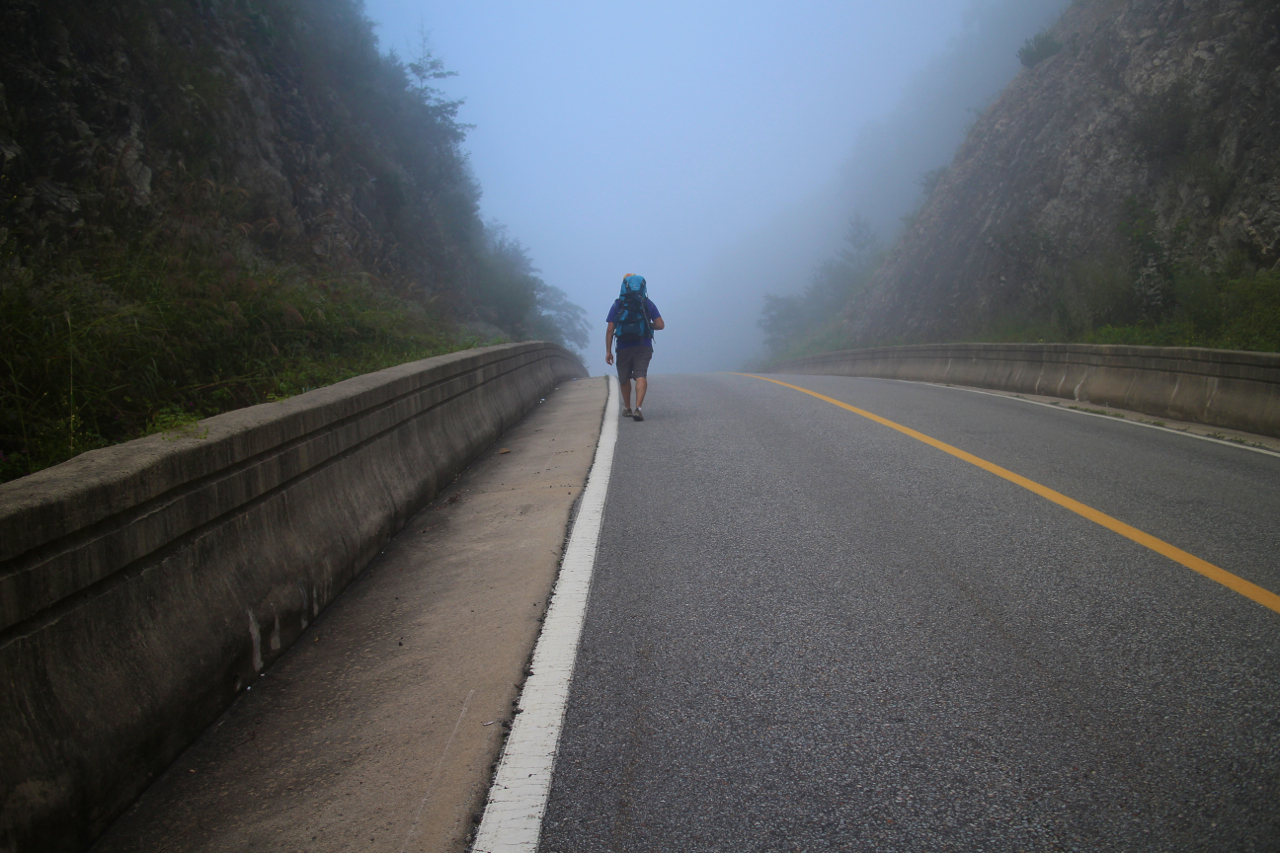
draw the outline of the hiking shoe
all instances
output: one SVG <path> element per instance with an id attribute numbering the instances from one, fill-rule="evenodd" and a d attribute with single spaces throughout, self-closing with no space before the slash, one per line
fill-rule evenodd
<path id="1" fill-rule="evenodd" d="M 644 420 L 644 417 L 640 408 L 638 407 L 634 409 L 632 415 L 635 421 L 639 422 Z"/>
<path id="2" fill-rule="evenodd" d="M 628 408 L 624 408 L 622 412 L 622 418 L 631 418 L 633 413 L 632 409 Z"/>

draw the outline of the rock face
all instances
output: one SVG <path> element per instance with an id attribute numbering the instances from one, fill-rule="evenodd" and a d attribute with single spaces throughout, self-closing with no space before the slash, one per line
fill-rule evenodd
<path id="1" fill-rule="evenodd" d="M 1049 31 L 1052 54 L 1025 68 L 975 125 L 946 174 L 860 300 L 850 307 L 846 325 L 852 338 L 862 344 L 954 340 L 997 331 L 1003 322 L 1029 320 L 1067 330 L 1158 315 L 1170 306 L 1172 269 L 1270 268 L 1280 259 L 1280 5 L 1274 0 L 1077 0 Z"/>
<path id="2" fill-rule="evenodd" d="M 9 268 L 29 267 L 49 251 L 93 257 L 92 243 L 122 239 L 168 220 L 194 217 L 193 226 L 237 231 L 263 259 L 372 274 L 398 287 L 465 299 L 467 242 L 478 238 L 477 191 L 458 146 L 465 129 L 453 122 L 452 104 L 440 101 L 426 84 L 437 65 L 406 89 L 407 66 L 380 58 L 371 26 L 353 0 L 248 3 L 216 0 L 45 3 L 40 0 L 7 0 L 0 9 L 0 263 Z"/>

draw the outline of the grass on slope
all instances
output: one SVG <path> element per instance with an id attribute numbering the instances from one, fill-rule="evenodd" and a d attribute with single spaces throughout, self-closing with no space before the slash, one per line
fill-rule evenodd
<path id="1" fill-rule="evenodd" d="M 1173 284 L 1174 309 L 1158 321 L 1106 324 L 1084 329 L 1065 329 L 1054 323 L 1009 322 L 967 340 L 982 342 L 1056 342 L 1205 348 L 1267 352 L 1280 352 L 1280 270 L 1265 270 L 1232 276 L 1201 274 L 1179 276 Z"/>
<path id="2" fill-rule="evenodd" d="M 1266 270 L 1232 276 L 1204 274 L 1179 276 L 1174 288 L 1175 307 L 1162 320 L 1104 324 L 1088 327 L 1068 326 L 1052 320 L 1038 321 L 1021 318 L 1004 318 L 976 334 L 953 341 L 886 339 L 869 342 L 854 342 L 844 334 L 842 321 L 835 319 L 753 369 L 764 369 L 807 356 L 846 349 L 924 343 L 966 342 L 1001 343 L 1076 343 L 1205 348 L 1280 353 L 1280 270 Z"/>
<path id="3" fill-rule="evenodd" d="M 0 264 L 0 482 L 11 480 L 93 449 L 144 435 L 180 429 L 201 418 L 253 404 L 283 398 L 367 372 L 476 345 L 415 301 L 386 292 L 363 276 L 311 270 L 262 260 L 247 242 L 193 220 L 174 219 L 126 246 L 110 240 L 37 269 Z"/>

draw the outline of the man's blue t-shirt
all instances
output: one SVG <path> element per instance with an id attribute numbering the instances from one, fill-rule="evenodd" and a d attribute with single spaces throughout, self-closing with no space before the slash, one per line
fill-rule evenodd
<path id="1" fill-rule="evenodd" d="M 642 338 L 635 341 L 623 342 L 620 338 L 617 342 L 617 351 L 637 346 L 644 346 L 652 348 L 652 338 Z M 617 323 L 619 313 L 621 309 L 621 299 L 617 299 L 613 304 L 606 319 L 607 323 Z M 652 301 L 645 298 L 645 308 L 650 320 L 658 319 L 661 315 Z"/>

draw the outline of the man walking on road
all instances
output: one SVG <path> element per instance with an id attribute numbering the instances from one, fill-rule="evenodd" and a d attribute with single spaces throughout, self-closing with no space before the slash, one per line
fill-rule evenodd
<path id="1" fill-rule="evenodd" d="M 613 342 L 617 337 L 617 369 L 624 408 L 622 417 L 632 417 L 636 421 L 643 421 L 642 407 L 647 389 L 647 371 L 653 352 L 652 343 L 654 331 L 664 329 L 665 323 L 653 302 L 648 299 L 645 279 L 640 275 L 629 274 L 624 277 L 620 296 L 613 304 L 607 316 L 606 345 L 606 364 L 614 364 Z M 631 409 L 631 382 L 634 378 L 635 383 L 636 401 L 635 409 Z"/>

